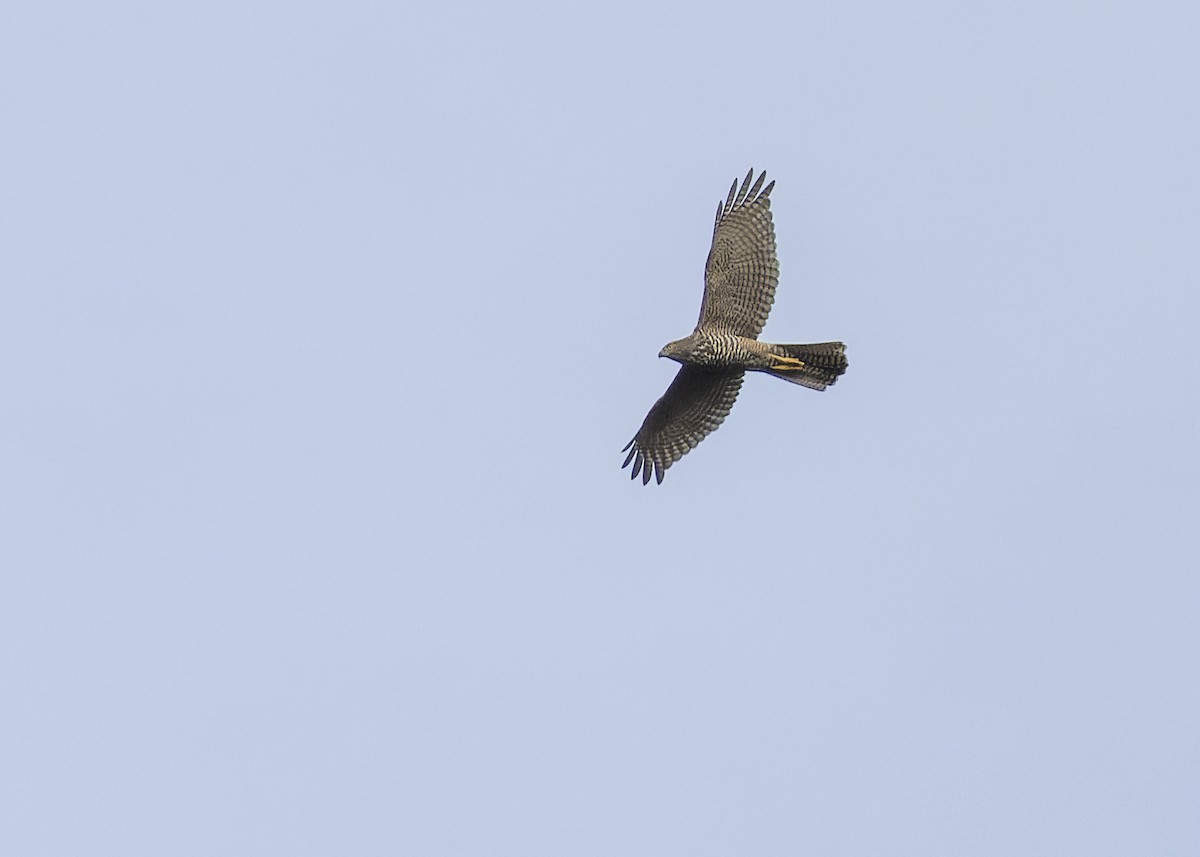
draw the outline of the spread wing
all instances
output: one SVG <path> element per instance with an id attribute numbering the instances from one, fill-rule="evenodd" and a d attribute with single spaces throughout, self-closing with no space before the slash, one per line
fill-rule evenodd
<path id="1" fill-rule="evenodd" d="M 643 484 L 649 483 L 652 473 L 661 484 L 665 471 L 709 434 L 717 429 L 732 408 L 744 379 L 744 369 L 702 369 L 685 365 L 680 370 L 666 392 L 651 409 L 636 436 L 622 451 L 629 451 L 622 468 L 633 462 L 631 478 L 636 478 L 641 472 Z"/>
<path id="2" fill-rule="evenodd" d="M 754 338 L 761 332 L 773 303 L 779 272 L 769 195 L 774 186 L 773 181 L 763 189 L 764 171 L 751 187 L 752 168 L 739 188 L 735 181 L 724 204 L 718 204 L 712 244 L 706 265 L 704 295 L 697 329 L 706 328 Z"/>

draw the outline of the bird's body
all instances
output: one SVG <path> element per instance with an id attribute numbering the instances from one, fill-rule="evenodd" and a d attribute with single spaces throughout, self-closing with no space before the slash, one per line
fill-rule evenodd
<path id="1" fill-rule="evenodd" d="M 632 478 L 642 475 L 644 485 L 654 475 L 661 484 L 665 470 L 719 426 L 733 405 L 747 371 L 760 371 L 819 391 L 834 383 L 847 367 L 843 343 L 830 342 L 807 345 L 779 345 L 757 340 L 771 307 L 779 275 L 769 197 L 774 183 L 761 190 L 765 172 L 751 188 L 752 169 L 739 188 L 736 180 L 725 202 L 718 207 L 713 240 L 706 267 L 705 292 L 699 320 L 691 336 L 668 343 L 659 354 L 683 364 L 673 383 L 648 414 L 636 437 L 624 448 L 630 451 L 623 466 L 633 463 Z"/>
<path id="2" fill-rule="evenodd" d="M 685 365 L 714 369 L 739 368 L 749 371 L 761 371 L 779 375 L 796 383 L 823 388 L 834 382 L 839 372 L 831 376 L 828 371 L 839 366 L 844 369 L 844 346 L 840 343 L 824 343 L 813 345 L 778 345 L 735 334 L 701 330 L 685 338 L 668 343 L 660 352 L 660 357 L 667 357 Z"/>
<path id="3" fill-rule="evenodd" d="M 754 368 L 765 369 L 769 364 L 768 346 L 754 339 L 729 333 L 702 330 L 667 344 L 660 352 L 660 356 L 671 358 L 682 364 L 712 368 L 725 368 L 737 366 L 748 369 Z"/>

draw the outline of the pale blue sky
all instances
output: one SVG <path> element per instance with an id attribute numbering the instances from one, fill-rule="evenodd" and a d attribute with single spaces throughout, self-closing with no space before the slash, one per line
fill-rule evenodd
<path id="1" fill-rule="evenodd" d="M 1200 851 L 1200 347 L 1200 7 L 1193 3 L 864 2 L 524 4 L 9 3 L 0 20 L 0 433 L 0 689 L 0 853 L 17 855 L 921 855 L 1194 855 Z M 651 488 L 629 482 L 619 452 L 677 368 L 655 354 L 694 325 L 715 203 L 751 165 L 771 176 L 782 280 L 765 339 L 848 342 L 850 372 L 826 394 L 752 376 L 727 423 Z"/>

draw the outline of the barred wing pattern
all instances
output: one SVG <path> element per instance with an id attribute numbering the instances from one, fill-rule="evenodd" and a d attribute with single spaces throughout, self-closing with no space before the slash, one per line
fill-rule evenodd
<path id="1" fill-rule="evenodd" d="M 717 429 L 731 410 L 744 380 L 744 369 L 702 369 L 685 365 L 680 370 L 666 392 L 651 409 L 636 436 L 622 451 L 629 451 L 622 468 L 633 462 L 631 478 L 635 478 L 641 473 L 643 484 L 649 483 L 652 473 L 660 484 L 665 471 L 709 434 Z"/>
<path id="2" fill-rule="evenodd" d="M 706 328 L 754 338 L 761 332 L 773 303 L 779 272 L 769 195 L 774 186 L 773 180 L 764 190 L 765 171 L 751 187 L 752 168 L 739 188 L 735 179 L 725 203 L 718 205 L 712 244 L 706 265 L 704 297 L 696 329 Z"/>

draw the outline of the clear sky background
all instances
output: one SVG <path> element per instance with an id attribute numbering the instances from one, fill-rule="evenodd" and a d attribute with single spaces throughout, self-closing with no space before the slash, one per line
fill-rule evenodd
<path id="1" fill-rule="evenodd" d="M 15 855 L 1005 855 L 1194 855 L 1200 852 L 1200 109 L 1200 6 L 1192 2 L 477 3 L 58 3 L 8 2 L 0 22 L 0 516 L 0 853 Z M 850 371 L 825 394 L 752 375 L 726 424 L 650 488 L 629 481 L 619 452 L 677 369 L 656 352 L 695 324 L 715 205 L 751 165 L 777 181 L 773 199 L 783 278 L 764 339 L 848 342 Z"/>

